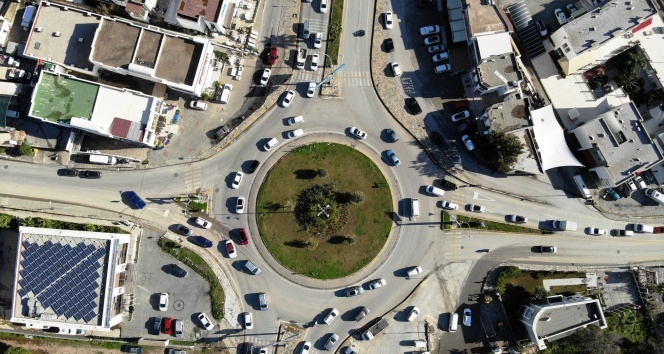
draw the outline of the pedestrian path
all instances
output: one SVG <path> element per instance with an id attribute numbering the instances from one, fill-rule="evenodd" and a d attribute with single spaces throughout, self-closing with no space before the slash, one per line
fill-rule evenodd
<path id="1" fill-rule="evenodd" d="M 184 180 L 185 186 L 185 190 L 190 193 L 194 192 L 202 187 L 202 176 L 201 167 L 198 165 L 194 166 L 191 166 L 185 170 L 185 176 Z"/>
<path id="2" fill-rule="evenodd" d="M 310 25 L 310 32 L 313 37 L 317 32 L 321 32 L 325 34 L 326 31 L 328 27 L 328 23 L 327 19 L 304 19 L 309 21 Z"/>
<path id="3" fill-rule="evenodd" d="M 337 74 L 339 78 L 339 82 L 341 86 L 348 87 L 369 87 L 373 86 L 370 71 L 360 71 L 344 70 Z"/>
<path id="4" fill-rule="evenodd" d="M 322 79 L 322 74 L 319 69 L 315 71 L 307 70 L 294 70 L 293 73 L 293 78 L 294 82 L 308 82 L 313 81 L 320 82 Z M 309 67 L 307 64 L 307 68 Z"/>

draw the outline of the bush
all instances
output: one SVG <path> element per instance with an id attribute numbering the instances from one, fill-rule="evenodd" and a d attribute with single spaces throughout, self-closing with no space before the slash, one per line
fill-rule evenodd
<path id="1" fill-rule="evenodd" d="M 210 95 L 207 93 L 202 93 L 201 96 L 201 100 L 205 101 L 209 101 L 211 99 L 211 95 Z"/>
<path id="2" fill-rule="evenodd" d="M 351 193 L 350 194 L 350 199 L 351 203 L 352 203 L 358 204 L 363 202 L 367 199 L 366 198 L 365 194 L 361 191 L 356 191 Z"/>
<path id="3" fill-rule="evenodd" d="M 317 172 L 318 176 L 322 177 L 320 178 L 324 178 L 328 177 L 328 171 L 326 169 L 322 168 L 320 169 L 318 169 Z"/>
<path id="4" fill-rule="evenodd" d="M 25 156 L 34 156 L 34 152 L 33 148 L 29 142 L 25 141 L 18 147 L 20 155 Z"/>
<path id="5" fill-rule="evenodd" d="M 498 291 L 501 293 L 504 293 L 507 284 L 511 279 L 520 275 L 522 271 L 517 267 L 513 266 L 509 266 L 502 270 L 496 281 Z"/>

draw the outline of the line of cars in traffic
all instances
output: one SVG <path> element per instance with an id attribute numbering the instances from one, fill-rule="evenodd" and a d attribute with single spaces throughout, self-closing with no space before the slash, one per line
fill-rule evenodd
<path id="1" fill-rule="evenodd" d="M 385 159 L 393 166 L 398 166 L 402 163 L 394 151 L 390 149 L 384 151 Z M 356 138 L 360 140 L 364 139 L 368 136 L 366 132 L 356 127 L 349 127 L 349 133 Z M 395 143 L 399 141 L 399 137 L 393 129 L 386 129 L 385 133 L 391 142 Z"/>

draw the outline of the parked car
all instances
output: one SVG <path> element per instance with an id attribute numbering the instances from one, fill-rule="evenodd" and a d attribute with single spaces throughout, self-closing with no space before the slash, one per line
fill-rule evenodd
<path id="1" fill-rule="evenodd" d="M 440 53 L 433 55 L 432 59 L 434 63 L 449 59 L 448 52 L 443 52 L 441 53 Z"/>
<path id="2" fill-rule="evenodd" d="M 178 232 L 179 232 L 186 236 L 192 236 L 194 231 L 184 225 L 178 224 L 177 228 L 176 228 Z"/>
<path id="3" fill-rule="evenodd" d="M 167 311 L 168 307 L 169 297 L 168 293 L 161 293 L 159 297 L 159 310 L 162 311 Z"/>
<path id="4" fill-rule="evenodd" d="M 467 129 L 469 125 L 470 124 L 466 121 L 462 123 L 457 129 L 458 132 L 461 133 Z"/>
<path id="5" fill-rule="evenodd" d="M 155 317 L 154 319 L 153 330 L 153 334 L 159 335 L 161 332 L 162 321 L 162 317 Z"/>
<path id="6" fill-rule="evenodd" d="M 508 215 L 508 220 L 511 222 L 519 224 L 525 223 L 529 220 L 527 218 L 519 215 Z"/>
<path id="7" fill-rule="evenodd" d="M 429 185 L 425 187 L 426 192 L 433 195 L 438 196 L 442 196 L 444 195 L 444 191 L 431 185 Z"/>
<path id="8" fill-rule="evenodd" d="M 567 23 L 567 19 L 562 9 L 558 8 L 554 10 L 554 15 L 560 25 L 563 25 Z"/>
<path id="9" fill-rule="evenodd" d="M 374 290 L 386 285 L 386 280 L 382 278 L 374 281 L 369 284 L 369 288 L 370 290 Z"/>
<path id="10" fill-rule="evenodd" d="M 389 53 L 394 51 L 394 44 L 392 39 L 390 38 L 386 38 L 383 43 L 384 45 L 385 51 Z"/>
<path id="11" fill-rule="evenodd" d="M 212 224 L 208 221 L 202 218 L 198 217 L 197 216 L 194 220 L 194 223 L 198 226 L 205 229 L 210 229 Z"/>
<path id="12" fill-rule="evenodd" d="M 390 67 L 394 76 L 397 77 L 402 75 L 402 71 L 398 63 L 396 62 L 392 62 L 391 64 L 390 62 Z"/>
<path id="13" fill-rule="evenodd" d="M 386 153 L 387 156 L 390 160 L 394 167 L 395 166 L 399 166 L 400 164 L 401 163 L 396 154 L 393 150 L 387 150 Z"/>
<path id="14" fill-rule="evenodd" d="M 322 38 L 323 34 L 321 32 L 317 32 L 314 38 L 314 48 L 321 48 L 322 46 Z"/>
<path id="15" fill-rule="evenodd" d="M 260 310 L 264 311 L 268 309 L 267 297 L 266 294 L 261 292 L 261 293 L 258 294 L 259 304 Z"/>
<path id="16" fill-rule="evenodd" d="M 313 54 L 311 58 L 310 68 L 312 71 L 316 71 L 318 68 L 319 61 L 320 57 L 319 54 Z"/>
<path id="17" fill-rule="evenodd" d="M 237 256 L 237 254 L 234 242 L 231 240 L 227 240 L 225 243 L 227 252 L 230 259 L 231 258 L 236 258 Z"/>
<path id="18" fill-rule="evenodd" d="M 395 131 L 391 129 L 387 129 L 386 132 L 386 133 L 390 138 L 393 141 L 391 142 L 395 142 L 399 141 L 399 138 Z"/>
<path id="19" fill-rule="evenodd" d="M 598 228 L 591 227 L 589 228 L 588 229 L 588 234 L 591 235 L 600 236 L 605 235 L 607 234 L 607 230 Z"/>
<path id="20" fill-rule="evenodd" d="M 279 58 L 278 53 L 278 49 L 276 46 L 272 46 L 269 51 L 268 56 L 268 64 L 271 65 L 275 64 L 277 58 L 278 59 Z"/>
<path id="21" fill-rule="evenodd" d="M 350 129 L 350 133 L 360 139 L 364 139 L 367 137 L 367 133 L 355 127 L 351 127 Z"/>
<path id="22" fill-rule="evenodd" d="M 287 120 L 287 125 L 293 125 L 301 123 L 304 121 L 303 116 L 295 116 L 297 117 L 293 117 Z"/>
<path id="23" fill-rule="evenodd" d="M 546 27 L 543 21 L 541 20 L 537 20 L 535 23 L 540 35 L 540 36 L 544 37 L 547 36 L 548 32 Z"/>
<path id="24" fill-rule="evenodd" d="M 80 175 L 81 178 L 92 179 L 98 179 L 102 177 L 102 172 L 98 171 L 93 171 L 87 170 L 81 172 Z"/>
<path id="25" fill-rule="evenodd" d="M 420 309 L 419 308 L 415 306 L 409 313 L 407 317 L 407 321 L 410 322 L 411 322 L 419 315 L 420 311 Z"/>
<path id="26" fill-rule="evenodd" d="M 293 90 L 289 90 L 285 92 L 285 93 L 282 100 L 282 106 L 285 108 L 289 107 L 293 100 L 295 96 L 295 92 Z"/>
<path id="27" fill-rule="evenodd" d="M 571 17 L 574 12 L 578 11 L 578 10 L 574 4 L 567 4 L 566 7 L 567 11 L 568 10 L 570 17 Z"/>
<path id="28" fill-rule="evenodd" d="M 339 338 L 339 336 L 338 335 L 333 333 L 326 342 L 324 346 L 324 349 L 327 350 L 331 350 L 334 346 Z"/>
<path id="29" fill-rule="evenodd" d="M 422 268 L 419 266 L 414 266 L 416 267 L 412 267 L 407 270 L 407 276 L 410 277 L 414 276 L 421 273 L 422 272 Z"/>
<path id="30" fill-rule="evenodd" d="M 213 247 L 213 242 L 210 240 L 202 236 L 196 236 L 191 239 L 191 240 L 193 243 L 201 247 L 205 248 L 209 248 Z"/>
<path id="31" fill-rule="evenodd" d="M 639 188 L 642 189 L 646 189 L 647 187 L 647 185 L 644 180 L 640 175 L 638 175 L 634 177 L 634 181 Z"/>
<path id="32" fill-rule="evenodd" d="M 434 68 L 434 72 L 437 74 L 440 74 L 445 72 L 449 72 L 451 69 L 451 68 L 450 64 L 441 64 L 443 65 L 439 65 Z"/>
<path id="33" fill-rule="evenodd" d="M 632 192 L 637 190 L 637 189 L 636 185 L 634 181 L 630 179 L 630 180 L 627 181 L 627 185 L 628 187 Z"/>
<path id="34" fill-rule="evenodd" d="M 307 97 L 311 98 L 315 96 L 316 84 L 316 82 L 315 81 L 311 81 L 308 85 L 307 92 Z"/>
<path id="35" fill-rule="evenodd" d="M 434 36 L 430 36 L 424 39 L 424 44 L 426 45 L 430 45 L 438 43 L 440 43 L 440 36 L 438 35 L 432 35 Z"/>
<path id="36" fill-rule="evenodd" d="M 279 143 L 278 139 L 274 138 L 271 138 L 264 146 L 264 150 L 266 151 L 270 151 L 271 149 Z"/>
<path id="37" fill-rule="evenodd" d="M 173 318 L 168 317 L 164 319 L 163 324 L 163 333 L 166 334 L 171 335 L 173 332 L 173 322 L 174 322 Z"/>
<path id="38" fill-rule="evenodd" d="M 363 289 L 359 286 L 352 286 L 354 287 L 347 288 L 345 292 L 345 293 L 347 297 L 351 297 L 359 295 L 363 293 Z"/>
<path id="39" fill-rule="evenodd" d="M 453 203 L 448 201 L 443 200 L 441 203 L 441 207 L 444 209 L 451 210 L 456 210 L 459 208 L 458 204 Z"/>
<path id="40" fill-rule="evenodd" d="M 467 110 L 463 110 L 465 111 L 462 111 L 452 115 L 451 118 L 452 122 L 457 122 L 466 119 L 470 117 L 470 112 Z"/>
<path id="41" fill-rule="evenodd" d="M 287 133 L 287 137 L 290 139 L 303 135 L 304 132 L 303 129 L 295 129 L 297 130 L 292 130 Z"/>
<path id="42" fill-rule="evenodd" d="M 245 266 L 251 273 L 255 275 L 259 275 L 261 272 L 261 270 L 250 261 L 246 261 Z"/>
<path id="43" fill-rule="evenodd" d="M 271 69 L 267 68 L 266 67 L 263 71 L 263 73 L 260 80 L 260 84 L 263 86 L 267 85 L 268 82 L 271 75 Z"/>
<path id="44" fill-rule="evenodd" d="M 393 14 L 391 11 L 387 11 L 385 14 L 385 27 L 388 29 L 392 29 L 393 27 Z"/>
<path id="45" fill-rule="evenodd" d="M 354 317 L 355 320 L 358 321 L 362 320 L 370 311 L 369 310 L 367 307 L 360 307 L 358 311 Z"/>
<path id="46" fill-rule="evenodd" d="M 471 325 L 471 311 L 469 308 L 465 308 L 463 312 L 463 324 L 466 326 L 470 327 Z"/>
<path id="47" fill-rule="evenodd" d="M 243 324 L 245 329 L 251 329 L 253 328 L 253 324 L 252 315 L 250 312 L 244 312 L 243 315 Z"/>
<path id="48" fill-rule="evenodd" d="M 245 202 L 245 197 L 238 197 L 236 201 L 236 211 L 239 215 L 240 214 L 244 212 Z"/>
<path id="49" fill-rule="evenodd" d="M 197 110 L 207 110 L 208 106 L 207 103 L 203 102 L 199 100 L 195 100 L 190 102 L 190 108 Z"/>
<path id="50" fill-rule="evenodd" d="M 232 189 L 236 189 L 239 188 L 240 184 L 241 184 L 244 174 L 243 172 L 239 171 L 238 170 L 235 174 L 231 187 Z"/>
<path id="51" fill-rule="evenodd" d="M 462 138 L 462 140 L 469 151 L 471 151 L 475 149 L 475 147 L 473 143 L 470 139 L 468 135 L 464 135 Z"/>
<path id="52" fill-rule="evenodd" d="M 320 0 L 320 9 L 321 13 L 327 13 L 328 8 L 327 4 L 327 0 Z"/>
<path id="53" fill-rule="evenodd" d="M 428 52 L 428 53 L 432 54 L 445 50 L 445 47 L 439 44 L 430 46 L 427 48 Z"/>
<path id="54" fill-rule="evenodd" d="M 324 323 L 328 325 L 339 315 L 339 310 L 335 308 L 334 308 L 330 310 L 330 311 L 325 317 L 323 320 Z"/>
<path id="55" fill-rule="evenodd" d="M 432 25 L 430 26 L 421 27 L 420 29 L 420 32 L 422 36 L 430 35 L 440 33 L 440 27 L 437 25 Z"/>
<path id="56" fill-rule="evenodd" d="M 411 98 L 406 99 L 406 104 L 409 109 L 410 109 L 411 113 L 415 115 L 418 114 L 422 113 L 422 110 L 419 104 L 415 98 L 413 97 L 409 97 Z"/>
<path id="57" fill-rule="evenodd" d="M 197 317 L 203 327 L 207 330 L 210 330 L 215 327 L 214 326 L 210 321 L 206 314 L 201 312 Z"/>
<path id="58" fill-rule="evenodd" d="M 443 179 L 440 179 L 439 182 L 442 187 L 447 190 L 457 190 L 458 188 L 456 184 L 447 180 Z"/>
<path id="59" fill-rule="evenodd" d="M 485 210 L 486 209 L 482 206 L 473 204 L 469 204 L 469 210 L 472 212 L 483 213 Z"/>
<path id="60" fill-rule="evenodd" d="M 174 321 L 174 334 L 176 338 L 182 338 L 183 336 L 183 332 L 184 322 L 181 320 L 178 319 Z"/>
<path id="61" fill-rule="evenodd" d="M 311 342 L 305 341 L 302 345 L 300 350 L 300 354 L 309 354 L 309 350 L 310 350 L 312 346 Z"/>
<path id="62" fill-rule="evenodd" d="M 248 234 L 245 228 L 239 228 L 237 231 L 237 236 L 240 243 L 240 244 L 245 245 L 247 245 L 249 241 L 248 240 Z"/>
<path id="63" fill-rule="evenodd" d="M 252 161 L 248 168 L 247 169 L 248 173 L 254 173 L 259 166 L 260 164 L 261 163 L 257 160 L 252 160 Z"/>
<path id="64" fill-rule="evenodd" d="M 175 264 L 171 264 L 170 269 L 171 274 L 181 278 L 185 278 L 188 274 L 188 272 L 186 270 Z"/>

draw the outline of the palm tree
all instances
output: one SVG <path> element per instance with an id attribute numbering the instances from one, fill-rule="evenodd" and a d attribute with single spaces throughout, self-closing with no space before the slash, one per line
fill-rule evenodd
<path id="1" fill-rule="evenodd" d="M 639 80 L 636 74 L 632 71 L 625 71 L 618 76 L 616 80 L 626 93 L 629 94 L 637 92 L 640 90 L 640 85 Z"/>
<path id="2" fill-rule="evenodd" d="M 633 51 L 628 53 L 627 54 L 626 67 L 631 71 L 637 71 L 642 69 L 646 67 L 646 61 L 644 57 L 640 52 Z"/>

